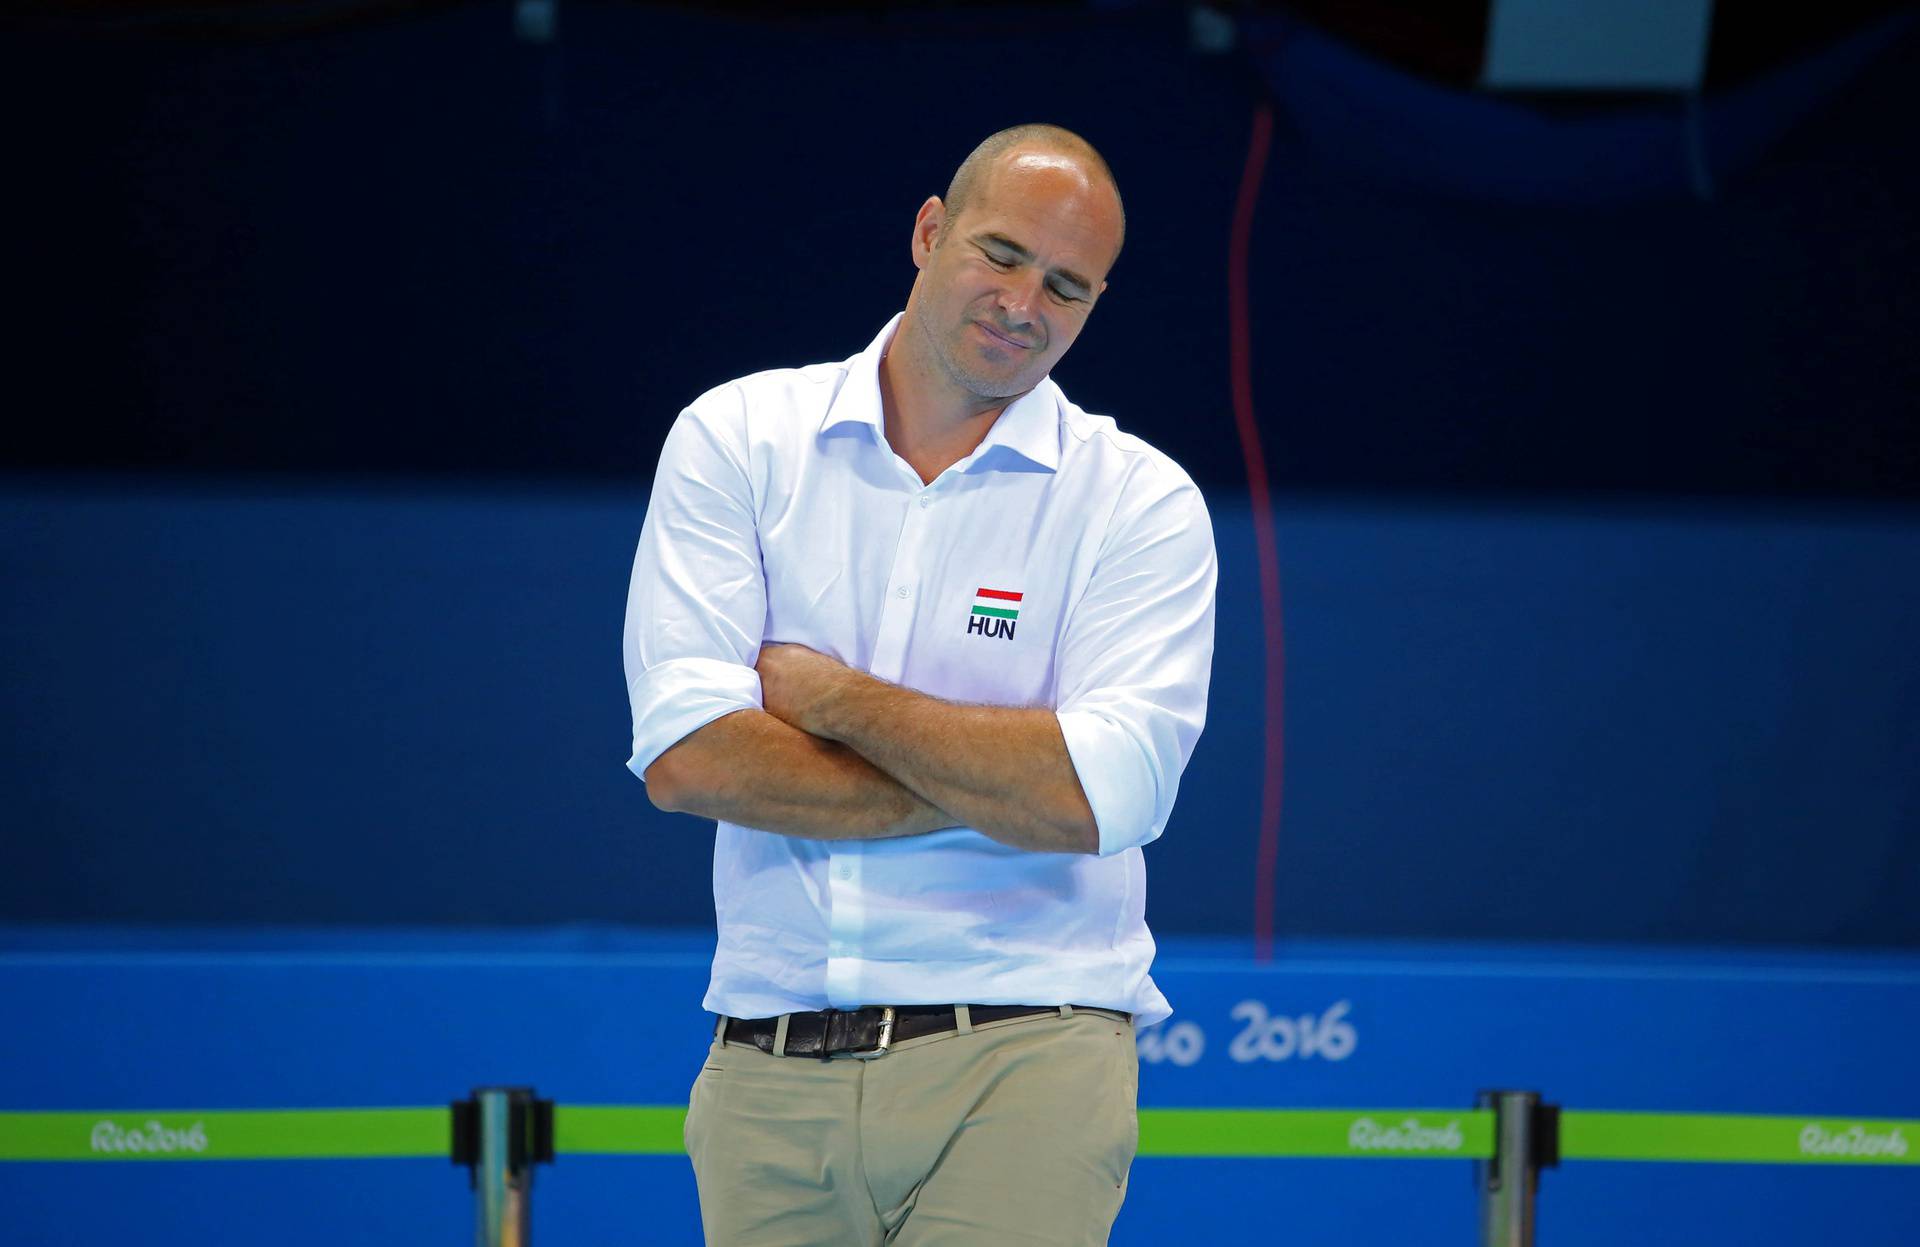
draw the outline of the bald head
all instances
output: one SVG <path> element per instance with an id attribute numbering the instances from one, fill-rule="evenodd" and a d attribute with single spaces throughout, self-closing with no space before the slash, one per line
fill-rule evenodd
<path id="1" fill-rule="evenodd" d="M 949 223 L 962 216 L 969 202 L 981 193 L 994 170 L 1008 157 L 1032 155 L 1061 158 L 1061 163 L 1076 166 L 1096 185 L 1103 184 L 1111 193 L 1118 213 L 1120 232 L 1113 251 L 1116 259 L 1124 242 L 1125 216 L 1117 183 L 1104 159 L 1088 140 L 1062 127 L 1039 122 L 1006 128 L 984 139 L 966 158 L 955 173 L 944 197 L 944 208 Z"/>

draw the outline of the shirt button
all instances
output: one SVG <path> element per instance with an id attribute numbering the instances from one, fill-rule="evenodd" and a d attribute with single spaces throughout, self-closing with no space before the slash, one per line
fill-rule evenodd
<path id="1" fill-rule="evenodd" d="M 836 868 L 835 873 L 836 877 L 843 881 L 850 880 L 852 873 L 851 867 L 846 865 L 842 865 Z"/>
<path id="2" fill-rule="evenodd" d="M 910 597 L 912 593 L 911 587 L 904 585 L 900 585 L 896 590 L 896 596 L 901 599 L 906 599 Z"/>
<path id="3" fill-rule="evenodd" d="M 918 498 L 918 505 L 923 509 L 930 506 L 932 500 L 930 496 L 923 494 Z"/>

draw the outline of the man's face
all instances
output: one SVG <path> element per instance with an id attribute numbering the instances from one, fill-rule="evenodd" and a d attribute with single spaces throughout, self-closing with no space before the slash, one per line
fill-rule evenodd
<path id="1" fill-rule="evenodd" d="M 1114 195 L 1096 175 L 1090 176 L 1074 158 L 1046 152 L 1016 151 L 1001 159 L 970 197 L 957 217 L 947 218 L 938 200 L 929 200 L 915 224 L 914 259 L 921 270 L 914 297 L 916 318 L 942 368 L 961 389 L 981 400 L 1010 398 L 1027 392 L 1048 374 L 1078 336 L 1100 292 L 1120 241 L 1121 219 Z"/>

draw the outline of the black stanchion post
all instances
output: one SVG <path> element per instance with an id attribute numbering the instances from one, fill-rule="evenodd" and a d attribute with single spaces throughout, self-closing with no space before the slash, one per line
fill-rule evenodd
<path id="1" fill-rule="evenodd" d="M 534 1165 L 553 1162 L 553 1101 L 537 1099 L 531 1088 L 517 1087 L 476 1088 L 469 1100 L 451 1103 L 453 1163 L 470 1167 L 470 1185 L 476 1193 L 476 1247 L 528 1247 L 530 1240 L 531 1191 Z"/>
<path id="2" fill-rule="evenodd" d="M 1476 1102 L 1481 1109 L 1491 1108 L 1496 1114 L 1495 1153 L 1491 1160 L 1476 1163 L 1476 1181 L 1480 1194 L 1481 1247 L 1535 1247 L 1535 1207 L 1540 1169 L 1558 1166 L 1559 1108 L 1542 1103 L 1537 1091 L 1481 1091 Z"/>

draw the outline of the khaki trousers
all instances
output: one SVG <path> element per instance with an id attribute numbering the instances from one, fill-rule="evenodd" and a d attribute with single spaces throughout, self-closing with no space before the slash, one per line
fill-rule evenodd
<path id="1" fill-rule="evenodd" d="M 983 1244 L 1064 1247 L 1104 1245 L 1121 1204 L 1137 1142 L 1137 1060 L 1133 1028 L 1116 1016 L 1082 1010 L 990 1023 L 964 1032 L 911 1039 L 876 1060 L 779 1057 L 716 1039 L 692 1089 L 684 1139 L 694 1166 L 707 1245 L 715 1247 L 972 1247 Z"/>

